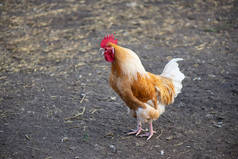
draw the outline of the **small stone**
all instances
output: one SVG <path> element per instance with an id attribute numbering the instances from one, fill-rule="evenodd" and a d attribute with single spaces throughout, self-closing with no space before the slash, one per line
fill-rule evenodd
<path id="1" fill-rule="evenodd" d="M 61 140 L 61 142 L 65 142 L 69 140 L 69 138 L 67 137 L 63 137 Z"/>
<path id="2" fill-rule="evenodd" d="M 164 155 L 164 150 L 161 150 L 160 154 L 161 152 L 161 155 Z"/>
<path id="3" fill-rule="evenodd" d="M 169 136 L 165 139 L 168 140 L 172 140 L 173 138 L 173 136 Z"/>
<path id="4" fill-rule="evenodd" d="M 80 96 L 82 98 L 87 95 L 85 93 L 81 93 Z"/>
<path id="5" fill-rule="evenodd" d="M 214 78 L 216 77 L 216 75 L 210 74 L 208 74 L 209 77 Z"/>
<path id="6" fill-rule="evenodd" d="M 196 77 L 192 80 L 195 81 L 200 81 L 201 79 L 201 77 Z"/>
<path id="7" fill-rule="evenodd" d="M 127 3 L 126 6 L 128 7 L 132 7 L 133 8 L 137 6 L 137 3 L 135 2 L 130 2 L 132 3 Z"/>
<path id="8" fill-rule="evenodd" d="M 216 124 L 222 125 L 224 123 L 221 121 Z"/>
<path id="9" fill-rule="evenodd" d="M 72 146 L 68 148 L 71 150 L 76 150 L 78 148 L 76 146 Z"/>
<path id="10" fill-rule="evenodd" d="M 113 153 L 116 153 L 117 150 L 115 146 L 113 145 L 109 145 L 109 147 Z"/>
<path id="11" fill-rule="evenodd" d="M 218 128 L 221 128 L 223 126 L 223 122 L 222 121 L 218 121 L 217 124 L 215 121 L 213 125 Z"/>
<path id="12" fill-rule="evenodd" d="M 222 127 L 222 125 L 214 124 L 215 127 L 220 128 Z"/>
<path id="13" fill-rule="evenodd" d="M 33 114 L 34 116 L 35 112 L 33 111 L 27 111 L 28 114 Z"/>
<path id="14" fill-rule="evenodd" d="M 206 117 L 210 119 L 212 119 L 213 115 L 211 114 L 207 114 Z"/>
<path id="15" fill-rule="evenodd" d="M 116 101 L 116 97 L 114 96 L 109 98 L 112 100 L 110 101 Z"/>

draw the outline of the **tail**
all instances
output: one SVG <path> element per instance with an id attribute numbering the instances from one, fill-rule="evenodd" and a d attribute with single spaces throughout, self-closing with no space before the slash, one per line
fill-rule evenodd
<path id="1" fill-rule="evenodd" d="M 178 66 L 177 60 L 178 61 L 184 60 L 181 58 L 175 58 L 173 59 L 166 64 L 164 69 L 161 75 L 161 76 L 166 77 L 172 79 L 172 82 L 174 86 L 175 92 L 175 97 L 181 92 L 182 86 L 182 81 L 185 77 L 185 76 L 180 70 Z"/>

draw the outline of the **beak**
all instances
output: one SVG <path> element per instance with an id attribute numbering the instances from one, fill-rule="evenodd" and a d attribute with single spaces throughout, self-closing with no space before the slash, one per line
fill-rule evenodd
<path id="1" fill-rule="evenodd" d="M 105 50 L 103 49 L 105 48 L 100 48 L 99 51 L 100 54 L 103 55 Z"/>

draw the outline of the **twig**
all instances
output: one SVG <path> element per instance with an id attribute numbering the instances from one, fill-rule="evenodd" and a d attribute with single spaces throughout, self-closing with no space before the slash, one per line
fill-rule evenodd
<path id="1" fill-rule="evenodd" d="M 184 142 L 178 142 L 180 143 L 174 145 L 175 147 L 176 145 L 176 147 L 184 144 Z"/>
<path id="2" fill-rule="evenodd" d="M 97 109 L 92 109 L 91 108 L 90 113 L 93 114 L 97 111 L 99 110 Z"/>
<path id="3" fill-rule="evenodd" d="M 164 118 L 171 123 L 174 123 L 172 120 L 167 117 L 163 116 L 163 118 Z"/>
<path id="4" fill-rule="evenodd" d="M 83 102 L 86 96 L 86 95 L 85 93 L 80 101 L 80 104 Z"/>
<path id="5" fill-rule="evenodd" d="M 163 133 L 163 129 L 161 129 L 161 134 L 160 132 L 159 136 L 156 137 L 156 139 L 160 139 L 159 138 L 162 134 Z"/>
<path id="6" fill-rule="evenodd" d="M 39 148 L 28 146 L 25 147 L 30 148 L 34 150 L 41 151 Z"/>
<path id="7" fill-rule="evenodd" d="M 26 134 L 25 133 L 25 138 L 30 141 L 32 139 Z"/>
<path id="8" fill-rule="evenodd" d="M 65 120 L 69 120 L 74 119 L 84 114 L 85 110 L 85 108 L 84 106 L 82 112 L 80 112 L 71 117 L 65 118 L 63 119 Z"/>
<path id="9" fill-rule="evenodd" d="M 69 127 L 69 129 L 78 128 L 80 127 L 78 126 L 72 126 L 74 127 Z"/>

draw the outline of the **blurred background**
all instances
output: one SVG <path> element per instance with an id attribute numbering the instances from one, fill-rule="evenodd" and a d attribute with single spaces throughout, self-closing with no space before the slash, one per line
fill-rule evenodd
<path id="1" fill-rule="evenodd" d="M 99 1 L 93 0 L 5 0 L 0 2 L 0 158 L 6 159 L 15 158 L 41 158 L 45 159 L 62 158 L 156 158 L 211 159 L 238 158 L 238 104 L 237 100 L 238 88 L 237 78 L 238 74 L 238 0 L 148 0 L 122 1 L 103 0 Z M 180 67 L 186 76 L 183 90 L 173 105 L 169 106 L 165 114 L 154 124 L 158 133 L 147 143 L 144 138 L 124 135 L 135 124 L 135 120 L 127 115 L 125 105 L 111 89 L 108 84 L 108 77 L 110 70 L 110 66 L 98 52 L 101 39 L 112 32 L 118 40 L 119 44 L 135 51 L 148 71 L 159 74 L 169 59 L 176 57 L 185 58 Z"/>

